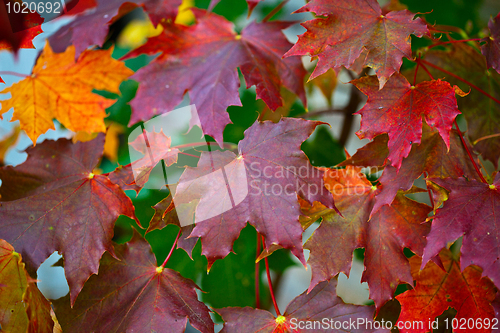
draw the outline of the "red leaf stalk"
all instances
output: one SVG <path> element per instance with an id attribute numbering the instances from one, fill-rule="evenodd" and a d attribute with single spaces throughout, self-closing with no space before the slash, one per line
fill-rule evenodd
<path id="1" fill-rule="evenodd" d="M 255 266 L 255 292 L 256 308 L 259 309 L 260 307 L 260 261 L 256 261 Z M 259 256 L 260 250 L 260 246 L 261 238 L 260 233 L 257 232 L 256 256 L 256 260 Z"/>
<path id="2" fill-rule="evenodd" d="M 174 242 L 172 246 L 170 251 L 165 260 L 161 266 L 163 268 L 164 268 L 171 256 L 177 244 L 179 238 L 182 232 L 182 229 L 180 229 Z"/>
<path id="3" fill-rule="evenodd" d="M 266 255 L 265 259 L 266 271 L 268 280 L 269 288 L 271 296 L 276 313 L 277 316 L 281 316 L 281 314 L 276 301 L 272 285 L 272 281 L 271 279 L 269 266 L 268 262 L 268 258 Z M 262 236 L 262 241 L 263 249 L 265 250 L 266 248 L 264 236 Z"/>

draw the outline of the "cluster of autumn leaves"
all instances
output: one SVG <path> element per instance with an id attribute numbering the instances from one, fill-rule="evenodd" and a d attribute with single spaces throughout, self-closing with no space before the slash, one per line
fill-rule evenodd
<path id="1" fill-rule="evenodd" d="M 257 96 L 273 111 L 283 105 L 282 90 L 288 90 L 305 102 L 304 80 L 306 73 L 298 56 L 309 55 L 319 59 L 311 78 L 345 67 L 359 73 L 367 65 L 377 73 L 351 81 L 369 100 L 358 113 L 362 117 L 359 137 L 373 140 L 341 164 L 342 169 L 316 169 L 299 148 L 321 122 L 292 118 L 255 123 L 246 130 L 237 152 L 202 152 L 196 168 L 188 168 L 179 181 L 176 203 L 199 202 L 191 208 L 196 216 L 204 216 L 209 200 L 230 201 L 223 191 L 209 183 L 183 190 L 182 183 L 217 170 L 234 161 L 242 168 L 306 169 L 305 175 L 273 176 L 266 180 L 279 187 L 293 186 L 293 193 L 248 195 L 238 206 L 195 225 L 184 227 L 176 245 L 190 254 L 199 238 L 209 266 L 230 254 L 234 242 L 248 221 L 264 238 L 268 256 L 277 248 L 287 248 L 306 266 L 303 249 L 309 249 L 312 280 L 309 289 L 290 303 L 283 315 L 275 316 L 266 310 L 247 308 L 213 309 L 224 318 L 224 332 L 292 331 L 292 320 L 320 320 L 326 318 L 373 320 L 388 313 L 385 306 L 399 301 L 402 310 L 391 313 L 394 322 L 425 321 L 425 328 L 401 332 L 427 332 L 429 321 L 441 315 L 451 316 L 450 306 L 456 319 L 492 320 L 499 317 L 500 245 L 500 176 L 479 171 L 477 152 L 497 170 L 500 147 L 500 28 L 499 15 L 489 23 L 490 36 L 479 43 L 444 43 L 445 49 L 427 48 L 418 59 L 413 59 L 409 34 L 430 39 L 434 46 L 442 42 L 434 36 L 439 31 L 394 2 L 382 9 L 375 0 L 310 1 L 299 11 L 316 13 L 319 17 L 303 23 L 307 30 L 293 46 L 281 32 L 291 24 L 277 21 L 252 22 L 237 35 L 229 21 L 210 12 L 192 8 L 197 23 L 189 26 L 173 23 L 180 1 L 134 0 L 82 1 L 72 12 L 76 18 L 51 36 L 29 76 L 0 92 L 12 95 L 1 103 L 0 115 L 14 108 L 13 117 L 34 143 L 24 164 L 0 168 L 0 328 L 12 332 L 53 332 L 55 317 L 66 332 L 166 331 L 183 332 L 187 322 L 204 333 L 215 330 L 209 308 L 197 299 L 196 285 L 173 270 L 158 265 L 148 242 L 136 232 L 127 244 L 112 243 L 114 223 L 120 214 L 136 220 L 134 206 L 124 190 L 140 191 L 145 182 L 134 180 L 131 164 L 104 175 L 94 173 L 104 153 L 104 134 L 84 143 L 63 139 L 37 143 L 37 137 L 54 127 L 53 118 L 73 132 L 105 132 L 106 109 L 114 102 L 93 92 L 101 89 L 119 94 L 119 84 L 130 77 L 140 83 L 132 103 L 131 125 L 177 107 L 186 93 L 197 107 L 203 132 L 222 144 L 224 127 L 230 123 L 227 107 L 240 104 L 238 68 L 248 87 L 255 86 Z M 164 31 L 127 55 L 124 59 L 144 54 L 158 56 L 135 73 L 111 56 L 112 50 L 88 49 L 104 43 L 110 24 L 137 7 L 142 7 L 154 24 L 162 24 Z M 30 276 L 55 250 L 64 256 L 65 275 L 71 290 L 68 296 L 53 302 L 55 315 Z M 354 249 L 365 248 L 363 281 L 367 281 L 374 306 L 350 306 L 335 295 L 337 274 L 349 273 Z M 157 204 L 147 232 L 179 223 L 171 195 Z M 424 174 L 432 206 L 409 199 L 409 194 L 425 191 L 413 183 Z M 0 38 L 7 47 L 21 48 L 39 27 L 30 32 Z M 384 170 L 376 184 L 369 181 L 360 168 L 374 166 Z M 302 243 L 302 232 L 321 217 L 321 224 L 306 243 Z M 454 120 L 460 112 L 464 115 L 471 145 Z M 403 56 L 416 61 L 416 68 L 400 73 Z M 398 285 L 407 283 L 414 288 L 394 297 Z M 305 183 L 325 190 L 314 193 L 303 189 Z M 460 252 L 448 250 L 457 239 L 461 239 Z M 170 138 L 161 138 L 171 155 Z M 247 173 L 249 184 L 259 176 Z M 367 326 L 357 328 L 361 332 L 373 331 Z M 260 1 L 247 0 L 251 9 Z M 484 326 L 476 331 L 492 331 Z"/>

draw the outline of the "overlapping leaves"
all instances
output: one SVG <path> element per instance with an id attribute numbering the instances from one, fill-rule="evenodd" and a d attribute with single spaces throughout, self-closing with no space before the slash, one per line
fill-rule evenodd
<path id="1" fill-rule="evenodd" d="M 312 12 L 325 18 L 317 18 L 302 24 L 308 31 L 300 36 L 299 40 L 285 56 L 298 55 L 310 55 L 319 58 L 318 65 L 310 78 L 314 78 L 326 72 L 330 68 L 337 69 L 343 66 L 347 68 L 351 67 L 357 58 L 361 56 L 364 49 L 369 50 L 363 63 L 376 71 L 380 84 L 380 89 L 384 86 L 388 78 L 394 73 L 399 71 L 403 57 L 412 58 L 410 44 L 410 34 L 421 36 L 428 32 L 427 27 L 420 18 L 413 19 L 414 15 L 406 10 L 389 12 L 384 15 L 376 0 L 345 0 L 332 2 L 327 0 L 312 0 L 296 12 Z"/>
<path id="2" fill-rule="evenodd" d="M 17 83 L 1 91 L 2 95 L 11 92 L 11 98 L 1 102 L 0 116 L 14 107 L 14 113 L 12 121 L 19 120 L 22 127 L 35 145 L 38 137 L 50 129 L 55 129 L 52 118 L 57 118 L 64 126 L 73 131 L 100 132 L 105 132 L 104 119 L 106 115 L 105 109 L 113 104 L 113 100 L 107 99 L 92 92 L 95 89 L 106 90 L 119 94 L 119 84 L 133 73 L 123 63 L 111 58 L 111 50 L 86 51 L 75 61 L 75 51 L 72 45 L 63 54 L 55 54 L 47 43 L 43 52 L 32 71 L 32 75 Z"/>
<path id="3" fill-rule="evenodd" d="M 148 119 L 157 114 L 171 111 L 181 102 L 187 90 L 192 104 L 196 104 L 203 133 L 215 138 L 218 143 L 223 143 L 222 134 L 225 127 L 230 122 L 229 115 L 225 110 L 231 105 L 241 106 L 238 90 L 239 82 L 237 68 L 239 67 L 245 79 L 247 87 L 256 86 L 257 95 L 273 110 L 282 105 L 281 88 L 285 87 L 300 97 L 305 105 L 305 94 L 303 84 L 305 71 L 300 60 L 296 57 L 282 60 L 282 56 L 291 45 L 281 31 L 292 24 L 288 22 L 280 22 L 250 23 L 239 35 L 235 33 L 232 23 L 217 15 L 193 8 L 198 23 L 188 27 L 180 25 L 168 25 L 159 36 L 151 38 L 145 45 L 133 51 L 128 57 L 135 56 L 143 53 L 152 55 L 162 53 L 146 67 L 140 69 L 132 78 L 140 82 L 138 93 L 131 103 L 132 109 L 131 123 Z"/>
<path id="4" fill-rule="evenodd" d="M 268 121 L 261 123 L 257 121 L 245 132 L 245 138 L 238 144 L 239 156 L 229 151 L 203 152 L 196 168 L 188 167 L 181 177 L 173 200 L 177 205 L 198 200 L 195 215 L 196 226 L 191 233 L 192 237 L 200 237 L 202 241 L 202 253 L 206 255 L 210 266 L 214 260 L 225 257 L 231 249 L 242 228 L 249 222 L 264 236 L 268 247 L 276 244 L 289 249 L 305 264 L 302 248 L 302 228 L 299 221 L 300 207 L 297 196 L 301 197 L 311 204 L 316 200 L 333 209 L 333 198 L 324 187 L 322 171 L 311 166 L 308 159 L 300 149 L 301 143 L 306 140 L 320 122 L 289 118 L 285 118 L 276 124 Z"/>
<path id="5" fill-rule="evenodd" d="M 338 329 L 335 325 L 341 324 L 341 331 L 346 332 L 382 332 L 386 331 L 373 329 L 374 307 L 345 304 L 336 294 L 337 281 L 335 279 L 329 282 L 323 282 L 310 291 L 302 293 L 291 302 L 282 316 L 276 317 L 268 311 L 248 307 L 242 308 L 224 308 L 215 310 L 223 317 L 224 327 L 221 332 L 225 333 L 242 332 L 243 327 L 245 332 L 260 332 L 264 333 L 279 332 L 311 332 L 318 331 L 318 322 L 325 325 L 324 317 L 328 319 L 326 323 L 330 328 L 324 331 Z M 348 322 L 355 322 L 357 325 L 349 325 Z M 372 321 L 371 325 L 366 323 Z"/>
<path id="6" fill-rule="evenodd" d="M 107 36 L 110 25 L 126 14 L 141 6 L 149 15 L 149 17 L 155 26 L 162 22 L 170 21 L 174 20 L 177 14 L 178 8 L 181 4 L 183 0 L 96 0 L 97 4 L 96 8 L 78 13 L 76 19 L 61 28 L 49 38 L 50 44 L 56 53 L 64 52 L 68 46 L 74 45 L 77 57 L 90 46 L 97 45 L 101 47 Z"/>
<path id="7" fill-rule="evenodd" d="M 425 237 L 429 231 L 429 225 L 423 224 L 431 208 L 427 205 L 416 202 L 407 198 L 403 195 L 398 195 L 391 206 L 384 206 L 370 218 L 377 191 L 360 171 L 361 170 L 352 166 L 345 169 L 330 170 L 325 177 L 327 185 L 332 193 L 337 206 L 343 217 L 333 212 L 324 214 L 321 224 L 304 246 L 311 251 L 309 262 L 312 269 L 312 279 L 309 291 L 321 281 L 329 280 L 341 272 L 348 274 L 350 269 L 353 250 L 360 247 L 365 247 L 365 263 L 366 269 L 361 280 L 367 281 L 370 289 L 370 298 L 374 300 L 378 308 L 391 298 L 398 284 L 402 282 L 412 283 L 409 264 L 403 252 L 403 248 L 407 247 L 421 255 L 425 245 Z"/>
<path id="8" fill-rule="evenodd" d="M 500 206 L 500 174 L 497 174 L 493 184 L 489 185 L 475 180 L 468 181 L 464 178 L 452 179 L 441 179 L 435 178 L 431 181 L 451 192 L 441 209 L 438 209 L 433 220 L 431 232 L 427 238 L 427 243 L 423 258 L 423 265 L 449 243 L 463 236 L 463 242 L 461 250 L 461 267 L 466 267 L 470 265 L 476 265 L 482 268 L 485 275 L 492 279 L 496 286 L 500 285 L 500 220 L 498 213 Z"/>
<path id="9" fill-rule="evenodd" d="M 99 275 L 91 277 L 78 297 L 74 306 L 70 307 L 69 296 L 55 301 L 55 310 L 64 331 L 73 332 L 122 332 L 126 331 L 149 332 L 184 332 L 188 318 L 191 325 L 204 333 L 214 332 L 214 325 L 210 317 L 209 310 L 204 304 L 198 301 L 196 292 L 198 288 L 194 282 L 181 276 L 178 272 L 167 268 L 158 267 L 150 246 L 138 233 L 134 232 L 132 240 L 125 244 L 115 245 L 115 259 L 108 252 L 102 258 L 99 269 Z"/>
<path id="10" fill-rule="evenodd" d="M 403 159 L 409 155 L 412 143 L 420 143 L 422 135 L 422 118 L 424 118 L 427 124 L 437 129 L 449 150 L 449 134 L 455 118 L 460 112 L 457 107 L 457 103 L 455 95 L 455 89 L 447 82 L 439 80 L 427 81 L 411 86 L 404 76 L 398 73 L 390 78 L 383 89 L 379 91 L 377 78 L 371 77 L 364 77 L 351 82 L 362 92 L 369 97 L 366 105 L 357 113 L 362 115 L 361 128 L 357 134 L 360 138 L 372 139 L 379 134 L 387 133 L 389 137 L 388 146 L 389 152 L 388 156 L 392 165 L 399 170 Z"/>
<path id="11" fill-rule="evenodd" d="M 0 239 L 0 327 L 3 332 L 22 333 L 29 332 L 52 333 L 52 329 L 54 325 L 50 315 L 51 305 L 40 292 L 37 287 L 34 280 L 30 277 L 26 270 L 20 254 L 15 252 L 13 247 L 3 239 Z"/>
<path id="12" fill-rule="evenodd" d="M 443 269 L 433 262 L 428 262 L 424 269 L 420 271 L 421 259 L 417 256 L 410 258 L 412 274 L 416 282 L 415 288 L 396 297 L 401 304 L 401 313 L 398 321 L 402 323 L 409 322 L 420 322 L 425 323 L 421 327 L 413 326 L 411 330 L 402 330 L 402 332 L 428 332 L 430 322 L 450 307 L 454 308 L 457 312 L 455 316 L 457 323 L 452 325 L 450 320 L 448 326 L 458 330 L 465 328 L 465 331 L 490 332 L 495 323 L 492 319 L 496 317 L 492 304 L 495 299 L 497 290 L 491 281 L 486 277 L 482 277 L 481 270 L 474 266 L 468 266 L 460 265 L 458 261 L 449 250 L 442 250 L 439 256 L 443 265 Z M 471 319 L 474 324 L 471 325 Z"/>
<path id="13" fill-rule="evenodd" d="M 72 144 L 70 140 L 46 141 L 36 147 L 27 149 L 28 160 L 15 168 L 8 166 L 0 169 L 0 178 L 2 182 L 0 193 L 2 200 L 0 204 L 0 237 L 11 243 L 23 256 L 29 271 L 34 272 L 54 251 L 58 251 L 65 257 L 65 274 L 68 281 L 73 302 L 90 275 L 97 273 L 101 256 L 106 251 L 114 254 L 111 242 L 115 220 L 121 214 L 135 219 L 133 204 L 118 185 L 113 184 L 106 176 L 92 174 L 93 170 L 102 155 L 105 136 L 101 135 L 89 142 Z"/>

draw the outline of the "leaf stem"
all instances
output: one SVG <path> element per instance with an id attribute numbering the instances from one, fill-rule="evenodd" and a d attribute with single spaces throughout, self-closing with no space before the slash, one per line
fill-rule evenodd
<path id="1" fill-rule="evenodd" d="M 257 232 L 256 254 L 255 271 L 255 296 L 256 308 L 259 309 L 260 307 L 260 261 L 257 261 L 260 251 L 260 246 L 261 238 L 260 233 Z"/>
<path id="2" fill-rule="evenodd" d="M 427 186 L 427 190 L 432 207 L 434 210 L 435 206 L 434 201 L 431 193 L 431 189 Z M 429 173 L 425 172 L 425 177 L 428 178 L 428 174 Z"/>
<path id="3" fill-rule="evenodd" d="M 447 41 L 444 41 L 438 42 L 427 47 L 428 48 L 430 49 L 431 48 L 447 44 L 456 43 L 468 42 L 473 41 L 479 41 L 482 39 L 480 38 L 474 38 L 470 39 L 454 40 Z"/>
<path id="4" fill-rule="evenodd" d="M 495 133 L 497 134 L 488 135 L 480 138 L 474 141 L 473 143 L 475 146 L 478 142 L 488 139 L 498 137 L 500 136 L 500 133 Z"/>
<path id="5" fill-rule="evenodd" d="M 500 104 L 500 100 L 499 100 L 492 96 L 488 93 L 477 86 L 466 80 L 457 75 L 446 70 L 438 66 L 426 61 L 422 59 L 418 60 L 421 61 L 423 65 L 424 64 L 434 68 L 455 78 L 466 84 L 467 84 L 481 93 L 494 101 L 499 104 Z"/>
<path id="6" fill-rule="evenodd" d="M 262 22 L 266 22 L 268 21 L 282 9 L 289 1 L 290 0 L 283 0 L 272 10 L 263 18 Z"/>
<path id="7" fill-rule="evenodd" d="M 170 251 L 165 260 L 161 266 L 161 268 L 164 268 L 171 256 L 177 244 L 179 238 L 182 232 L 182 229 L 180 229 L 174 242 L 172 246 Z"/>
<path id="8" fill-rule="evenodd" d="M 174 146 L 170 148 L 177 148 L 177 149 L 181 148 L 185 148 L 201 146 L 207 145 L 209 146 L 213 145 L 215 146 L 219 146 L 218 143 L 214 142 L 197 142 L 193 143 L 190 143 Z M 223 147 L 221 148 L 234 149 L 238 146 L 235 144 L 227 143 L 223 143 Z"/>
<path id="9" fill-rule="evenodd" d="M 415 74 L 414 72 L 413 86 L 417 85 L 416 84 L 417 73 L 419 69 L 420 65 L 420 61 L 417 60 L 416 63 Z"/>
<path id="10" fill-rule="evenodd" d="M 7 75 L 16 76 L 24 78 L 28 77 L 29 75 L 19 73 L 10 71 L 0 71 L 0 75 Z"/>
<path id="11" fill-rule="evenodd" d="M 201 157 L 193 154 L 191 154 L 180 151 L 177 153 L 184 155 L 194 157 L 199 159 Z"/>
<path id="12" fill-rule="evenodd" d="M 430 72 L 422 62 L 423 62 L 423 60 L 419 58 L 416 60 L 418 65 L 419 63 L 426 72 L 433 81 L 434 79 L 434 78 Z"/>
<path id="13" fill-rule="evenodd" d="M 465 140 L 464 140 L 462 132 L 461 133 L 455 118 L 454 123 L 456 128 L 458 132 L 463 145 L 476 171 L 480 178 L 483 183 L 487 183 L 487 182 L 477 165 L 471 153 L 466 144 Z"/>
<path id="14" fill-rule="evenodd" d="M 345 113 L 344 109 L 326 109 L 324 110 L 320 110 L 312 112 L 306 112 L 296 116 L 296 118 L 309 118 L 321 115 L 329 114 L 333 114 L 337 113 L 339 114 L 343 114 Z"/>
<path id="15" fill-rule="evenodd" d="M 267 256 L 263 259 L 265 259 L 266 272 L 268 280 L 269 287 L 270 293 L 277 316 L 281 316 L 281 314 L 278 307 L 274 293 L 272 285 L 272 283 L 269 266 L 268 262 L 268 258 Z M 263 235 L 262 237 L 262 245 L 264 250 L 266 249 L 265 240 Z"/>

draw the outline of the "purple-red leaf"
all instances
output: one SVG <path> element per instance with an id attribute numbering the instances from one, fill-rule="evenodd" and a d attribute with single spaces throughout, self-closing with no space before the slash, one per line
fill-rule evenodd
<path id="1" fill-rule="evenodd" d="M 308 158 L 300 149 L 301 143 L 307 139 L 320 122 L 289 118 L 284 118 L 277 124 L 268 121 L 261 123 L 257 121 L 245 132 L 245 138 L 239 142 L 239 155 L 226 151 L 203 152 L 196 168 L 188 167 L 181 177 L 174 198 L 176 206 L 199 199 L 195 214 L 196 225 L 190 236 L 200 237 L 202 241 L 202 254 L 206 255 L 210 266 L 217 259 L 225 257 L 230 251 L 242 228 L 249 222 L 265 237 L 267 247 L 277 244 L 292 251 L 295 256 L 305 263 L 302 247 L 302 229 L 299 219 L 301 212 L 298 195 L 311 204 L 317 200 L 330 208 L 334 207 L 332 195 L 324 188 L 322 171 L 310 165 Z"/>
<path id="2" fill-rule="evenodd" d="M 338 0 L 334 2 L 327 0 L 312 0 L 296 12 L 312 12 L 321 17 L 302 24 L 308 31 L 299 37 L 299 41 L 284 56 L 303 55 L 317 56 L 319 60 L 318 64 L 312 75 L 311 79 L 323 74 L 330 68 L 337 69 L 344 65 L 348 69 L 362 53 L 364 49 L 369 50 L 362 64 L 372 67 L 376 71 L 382 88 L 389 77 L 400 69 L 403 57 L 412 58 L 409 35 L 413 34 L 420 37 L 429 31 L 420 18 L 413 19 L 414 15 L 406 10 L 392 12 L 382 15 L 382 11 L 376 0 Z"/>
<path id="3" fill-rule="evenodd" d="M 496 285 L 500 287 L 500 218 L 498 213 L 500 209 L 500 174 L 497 174 L 494 182 L 490 185 L 474 180 L 468 181 L 464 178 L 454 179 L 432 179 L 433 182 L 450 191 L 449 198 L 437 212 L 433 220 L 431 231 L 427 237 L 427 245 L 424 252 L 422 264 L 423 266 L 442 249 L 452 242 L 463 236 L 461 251 L 462 255 L 460 261 L 463 268 L 473 264 L 483 268 L 483 274 L 491 278 Z"/>
<path id="4" fill-rule="evenodd" d="M 399 171 L 394 167 L 390 165 L 386 166 L 379 180 L 382 185 L 382 189 L 375 199 L 375 204 L 372 213 L 373 214 L 381 207 L 386 204 L 390 205 L 397 194 L 398 190 L 406 191 L 411 189 L 415 180 L 420 177 L 423 172 L 427 172 L 427 177 L 434 177 L 445 178 L 450 177 L 455 179 L 464 176 L 470 179 L 475 179 L 480 180 L 478 175 L 462 143 L 458 133 L 454 128 L 450 133 L 450 144 L 449 151 L 437 131 L 432 131 L 424 130 L 421 144 L 413 144 L 408 158 L 404 159 L 401 167 Z M 468 150 L 472 151 L 471 146 Z"/>
<path id="5" fill-rule="evenodd" d="M 377 330 L 372 327 L 380 327 L 373 323 L 374 308 L 370 306 L 364 306 L 345 304 L 336 294 L 337 282 L 334 278 L 331 282 L 324 282 L 316 286 L 312 291 L 303 293 L 290 302 L 283 316 L 276 317 L 267 311 L 248 307 L 242 308 L 230 307 L 215 310 L 223 317 L 224 325 L 221 333 L 257 332 L 262 333 L 278 333 L 297 332 L 297 333 L 330 331 L 335 332 L 356 332 L 361 333 L 376 332 L 385 332 L 386 330 Z"/>
<path id="6" fill-rule="evenodd" d="M 109 30 L 109 25 L 116 21 L 121 17 L 138 7 L 143 7 L 145 11 L 149 14 L 149 17 L 155 26 L 163 20 L 174 20 L 177 14 L 177 10 L 183 0 L 97 0 L 97 7 L 93 10 L 84 12 L 77 15 L 76 19 L 61 28 L 49 38 L 50 44 L 53 50 L 58 53 L 64 52 L 69 45 L 74 45 L 76 50 L 76 57 L 90 46 L 95 45 L 101 46 L 104 42 Z"/>
<path id="7" fill-rule="evenodd" d="M 495 313 L 491 303 L 495 298 L 496 289 L 491 281 L 485 277 L 481 277 L 481 270 L 473 266 L 460 268 L 460 264 L 448 249 L 441 251 L 439 256 L 443 263 L 444 269 L 432 262 L 428 263 L 423 270 L 420 270 L 422 260 L 417 256 L 410 258 L 412 273 L 415 280 L 415 287 L 396 297 L 401 304 L 401 313 L 398 321 L 401 327 L 405 327 L 405 323 L 424 323 L 424 326 L 412 325 L 411 329 L 401 329 L 401 333 L 422 333 L 429 332 L 429 324 L 438 316 L 451 307 L 457 311 L 455 318 L 448 327 L 453 327 L 453 332 L 492 332 L 491 328 L 499 325 L 492 321 Z"/>
<path id="8" fill-rule="evenodd" d="M 141 120 L 147 120 L 156 114 L 170 112 L 181 102 L 187 90 L 192 104 L 196 104 L 203 133 L 215 138 L 218 143 L 223 143 L 222 134 L 225 126 L 230 122 L 229 115 L 225 110 L 231 105 L 241 106 L 238 90 L 239 82 L 237 67 L 239 67 L 245 79 L 247 87 L 256 86 L 257 95 L 273 110 L 282 105 L 281 88 L 285 87 L 300 97 L 305 104 L 303 81 L 305 71 L 298 57 L 282 60 L 282 55 L 291 45 L 281 31 L 292 24 L 288 22 L 251 23 L 238 35 L 234 32 L 232 23 L 217 15 L 200 10 L 192 9 L 197 18 L 197 24 L 192 26 L 170 25 L 165 28 L 161 35 L 149 39 L 147 43 L 126 57 L 136 56 L 142 53 L 152 54 L 162 53 L 146 67 L 140 69 L 132 78 L 140 82 L 136 97 L 131 102 L 132 109 L 131 124 Z"/>
<path id="9" fill-rule="evenodd" d="M 467 134 L 474 146 L 474 150 L 480 152 L 483 158 L 489 160 L 498 168 L 498 153 L 500 149 L 500 113 L 500 74 L 495 71 L 488 70 L 485 59 L 476 49 L 465 43 L 452 43 L 446 51 L 433 49 L 426 53 L 425 60 L 442 69 L 448 73 L 446 73 L 430 66 L 426 67 L 433 76 L 443 78 L 453 85 L 457 85 L 464 91 L 471 91 L 467 96 L 458 100 L 459 108 L 467 120 Z M 430 77 L 425 71 L 419 70 L 417 74 L 417 82 L 426 80 Z M 407 73 L 407 78 L 413 79 L 415 71 Z M 466 82 L 461 81 L 460 78 L 466 80 Z"/>
<path id="10" fill-rule="evenodd" d="M 90 142 L 72 144 L 70 140 L 46 141 L 27 150 L 28 160 L 15 168 L 8 166 L 0 169 L 0 177 L 2 181 L 0 192 L 4 201 L 0 202 L 0 237 L 12 243 L 23 256 L 30 271 L 35 271 L 54 251 L 58 251 L 65 257 L 65 274 L 70 288 L 72 303 L 75 300 L 83 285 L 90 275 L 97 273 L 100 259 L 105 250 L 113 253 L 112 242 L 114 223 L 119 215 L 125 215 L 135 219 L 134 208 L 132 203 L 119 186 L 114 184 L 105 176 L 91 173 L 102 155 L 105 135 L 100 135 Z"/>
<path id="11" fill-rule="evenodd" d="M 486 43 L 480 47 L 483 55 L 485 56 L 488 68 L 492 67 L 498 72 L 500 73 L 500 12 L 495 18 L 490 20 L 488 24 L 489 30 L 490 28 L 491 35 L 483 40 Z"/>
<path id="12" fill-rule="evenodd" d="M 115 245 L 116 259 L 107 253 L 102 258 L 97 276 L 91 276 L 71 309 L 68 296 L 55 301 L 55 312 L 64 331 L 77 333 L 100 332 L 106 333 L 117 332 L 184 332 L 188 318 L 191 325 L 202 332 L 214 332 L 214 326 L 207 307 L 197 299 L 196 291 L 198 288 L 194 282 L 181 276 L 178 272 L 167 268 L 158 267 L 150 245 L 135 231 L 132 240 L 125 244 Z"/>

